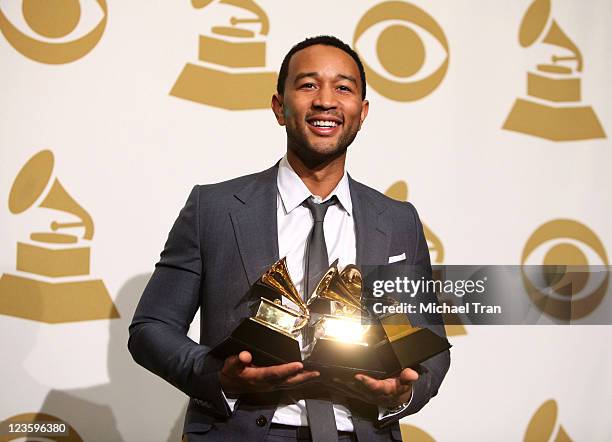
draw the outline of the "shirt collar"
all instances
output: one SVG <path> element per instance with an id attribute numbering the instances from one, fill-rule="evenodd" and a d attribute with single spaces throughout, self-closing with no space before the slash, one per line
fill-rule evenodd
<path id="1" fill-rule="evenodd" d="M 289 213 L 302 204 L 305 199 L 313 195 L 288 162 L 286 155 L 280 160 L 277 178 L 277 187 L 286 213 Z M 352 215 L 352 205 L 348 177 L 345 169 L 343 175 L 336 187 L 324 201 L 326 201 L 335 195 L 343 209 L 350 215 Z"/>

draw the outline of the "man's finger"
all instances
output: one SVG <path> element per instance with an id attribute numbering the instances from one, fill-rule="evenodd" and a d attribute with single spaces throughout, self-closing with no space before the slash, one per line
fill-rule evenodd
<path id="1" fill-rule="evenodd" d="M 239 375 L 244 369 L 246 365 L 241 361 L 239 355 L 234 355 L 227 358 L 224 363 L 222 370 L 224 374 L 230 377 L 235 377 Z"/>
<path id="2" fill-rule="evenodd" d="M 410 387 L 410 385 L 401 384 L 399 378 L 391 378 L 382 380 L 378 380 L 362 374 L 355 376 L 373 395 L 383 396 L 400 395 L 408 391 Z"/>
<path id="3" fill-rule="evenodd" d="M 295 386 L 318 377 L 321 375 L 318 371 L 305 371 L 289 377 L 284 381 L 284 385 L 289 386 Z"/>
<path id="4" fill-rule="evenodd" d="M 241 363 L 246 366 L 247 365 L 251 364 L 252 360 L 252 355 L 247 351 L 243 351 L 239 353 L 238 357 Z"/>
<path id="5" fill-rule="evenodd" d="M 377 394 L 388 394 L 383 390 L 384 382 L 370 377 L 362 374 L 359 374 L 354 377 L 370 392 Z"/>
<path id="6" fill-rule="evenodd" d="M 395 390 L 394 394 L 398 396 L 402 395 L 408 392 L 412 387 L 412 383 L 410 382 L 403 383 L 399 377 L 395 378 L 394 379 L 394 384 Z"/>
<path id="7" fill-rule="evenodd" d="M 256 376 L 257 380 L 273 383 L 278 383 L 282 382 L 287 378 L 298 373 L 303 369 L 303 365 L 297 361 L 292 363 L 284 364 L 273 366 L 257 368 L 254 372 Z"/>
<path id="8" fill-rule="evenodd" d="M 369 376 L 361 374 L 357 374 L 355 377 L 361 384 L 369 388 L 370 389 L 376 389 L 379 385 L 380 381 Z"/>
<path id="9" fill-rule="evenodd" d="M 410 385 L 414 382 L 418 380 L 419 376 L 417 372 L 416 371 L 409 368 L 403 369 L 399 376 L 399 381 L 404 385 Z"/>

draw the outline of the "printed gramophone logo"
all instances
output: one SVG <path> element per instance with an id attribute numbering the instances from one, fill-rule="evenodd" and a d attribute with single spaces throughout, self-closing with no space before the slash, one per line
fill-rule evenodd
<path id="1" fill-rule="evenodd" d="M 26 436 L 39 440 L 63 442 L 83 442 L 83 440 L 76 430 L 69 424 L 55 416 L 39 412 L 37 413 L 24 413 L 10 417 L 0 423 L 0 442 L 6 442 L 17 439 L 21 440 Z"/>
<path id="2" fill-rule="evenodd" d="M 35 208 L 53 209 L 54 219 L 50 224 L 50 231 L 30 233 L 29 240 L 17 241 L 16 274 L 6 273 L 0 277 L 0 314 L 50 323 L 58 323 L 113 318 L 118 318 L 119 314 L 102 280 L 90 278 L 91 241 L 94 234 L 94 223 L 89 213 L 70 196 L 58 179 L 53 177 L 54 157 L 51 151 L 45 150 L 33 156 L 21 169 L 12 185 L 8 204 L 10 212 L 16 215 Z"/>
<path id="3" fill-rule="evenodd" d="M 555 318 L 563 320 L 573 320 L 582 318 L 590 314 L 599 306 L 607 291 L 609 281 L 608 260 L 605 248 L 596 234 L 584 224 L 570 219 L 557 219 L 546 223 L 536 229 L 526 242 L 521 259 L 523 282 L 528 295 L 536 306 L 543 312 Z M 546 266 L 543 275 L 529 275 L 530 255 L 535 255 L 539 264 Z"/>
<path id="4" fill-rule="evenodd" d="M 607 137 L 604 130 L 591 106 L 582 104 L 581 85 L 584 60 L 579 49 L 551 16 L 551 0 L 534 0 L 524 15 L 519 32 L 519 44 L 526 49 L 537 43 L 552 46 L 555 50 L 550 62 L 538 64 L 534 70 L 527 73 L 527 98 L 517 98 L 503 126 L 507 130 L 519 132 L 554 141 L 582 140 Z"/>
<path id="5" fill-rule="evenodd" d="M 429 227 L 422 223 L 430 254 L 432 264 L 442 264 L 444 259 L 444 247 L 440 239 Z M 408 186 L 406 182 L 400 180 L 391 185 L 386 191 L 384 195 L 399 201 L 408 201 Z M 455 336 L 468 334 L 465 327 L 460 324 L 460 319 L 455 315 L 444 315 L 445 322 L 450 323 L 444 327 L 448 336 Z M 440 300 L 443 302 L 452 302 L 453 298 L 448 300 Z"/>
<path id="6" fill-rule="evenodd" d="M 230 26 L 213 26 L 210 30 L 210 35 L 199 35 L 199 59 L 197 63 L 186 63 L 169 95 L 208 105 L 231 110 L 270 108 L 270 98 L 275 90 L 277 79 L 277 72 L 265 70 L 266 62 L 266 37 L 269 32 L 269 21 L 266 12 L 252 0 L 217 0 L 216 3 L 240 8 L 240 16 L 230 18 Z M 192 0 L 192 5 L 198 10 L 210 5 L 214 0 Z"/>
<path id="7" fill-rule="evenodd" d="M 80 59 L 88 53 L 97 45 L 103 34 L 106 26 L 108 12 L 105 0 L 90 1 L 89 7 L 83 8 L 80 0 L 23 0 L 16 2 L 5 2 L 0 9 L 0 30 L 10 44 L 23 55 L 38 62 L 49 64 L 64 64 Z M 22 8 L 17 8 L 20 3 Z"/>
<path id="8" fill-rule="evenodd" d="M 542 404 L 534 414 L 529 423 L 524 436 L 524 442 L 573 442 L 561 424 L 557 425 L 558 409 L 556 401 L 551 399 Z"/>
<path id="9" fill-rule="evenodd" d="M 441 264 L 444 259 L 444 247 L 439 237 L 428 227 L 423 222 L 423 229 L 428 245 L 432 264 Z M 386 190 L 385 195 L 396 200 L 404 202 L 408 200 L 408 184 L 404 181 L 397 181 Z"/>
<path id="10" fill-rule="evenodd" d="M 380 94 L 392 100 L 403 102 L 415 101 L 425 97 L 434 91 L 445 77 L 449 64 L 449 45 L 443 30 L 437 22 L 425 11 L 410 3 L 398 1 L 387 1 L 374 6 L 363 15 L 356 27 L 353 39 L 353 46 L 362 59 L 369 85 Z"/>

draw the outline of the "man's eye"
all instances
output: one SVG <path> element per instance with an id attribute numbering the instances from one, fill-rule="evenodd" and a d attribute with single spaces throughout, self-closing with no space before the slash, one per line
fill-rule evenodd
<path id="1" fill-rule="evenodd" d="M 313 88 L 316 86 L 312 83 L 306 83 L 302 85 L 301 88 L 306 88 L 308 89 Z"/>
<path id="2" fill-rule="evenodd" d="M 339 86 L 338 89 L 341 89 L 339 90 L 350 92 L 351 90 L 351 88 L 347 86 Z"/>

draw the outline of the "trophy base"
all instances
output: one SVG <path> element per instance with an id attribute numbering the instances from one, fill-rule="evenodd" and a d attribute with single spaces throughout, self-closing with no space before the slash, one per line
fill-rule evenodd
<path id="1" fill-rule="evenodd" d="M 270 97 L 275 91 L 277 76 L 275 72 L 240 72 L 232 73 L 213 69 L 204 66 L 187 63 L 184 67 L 179 77 L 171 90 L 170 95 L 199 103 L 230 110 L 262 109 L 270 107 Z"/>
<path id="2" fill-rule="evenodd" d="M 230 336 L 213 349 L 214 353 L 224 358 L 232 355 L 236 355 L 243 351 L 249 351 L 253 358 L 253 364 L 259 366 L 266 366 L 282 364 L 301 361 L 301 356 L 299 344 L 297 340 L 291 336 L 283 333 L 261 323 L 252 318 L 247 318 L 236 328 Z"/>
<path id="3" fill-rule="evenodd" d="M 415 368 L 422 362 L 452 347 L 447 339 L 440 336 L 426 328 L 420 328 L 415 331 L 413 329 L 408 331 L 404 335 L 396 336 L 392 340 L 383 342 L 376 346 L 377 351 L 377 355 L 389 376 L 393 376 L 405 368 Z"/>
<path id="4" fill-rule="evenodd" d="M 56 283 L 46 282 L 4 273 L 0 279 L 0 314 L 49 323 L 63 323 L 94 320 L 119 318 L 119 314 L 102 280 L 88 280 Z"/>
<path id="5" fill-rule="evenodd" d="M 589 106 L 563 107 L 554 107 L 522 99 L 517 99 L 503 126 L 503 129 L 527 134 L 553 141 L 569 141 L 602 138 L 607 137 L 593 109 Z"/>
<path id="6" fill-rule="evenodd" d="M 320 338 L 316 340 L 313 348 L 310 353 L 304 360 L 304 367 L 308 370 L 318 370 L 321 374 L 320 380 L 324 382 L 331 379 L 338 380 L 349 378 L 353 378 L 355 374 L 362 373 L 377 378 L 382 378 L 386 377 L 387 372 L 381 364 L 376 351 L 371 346 L 344 342 L 331 339 Z"/>

